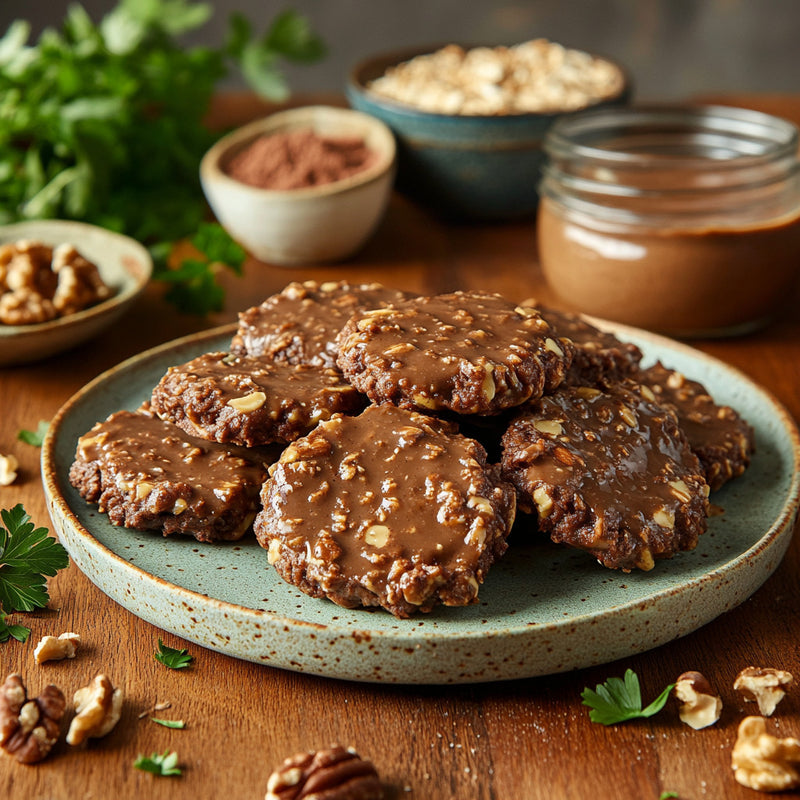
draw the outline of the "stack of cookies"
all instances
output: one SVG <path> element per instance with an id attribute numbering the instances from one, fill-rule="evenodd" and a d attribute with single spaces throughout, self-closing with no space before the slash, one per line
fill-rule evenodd
<path id="1" fill-rule="evenodd" d="M 228 352 L 207 353 L 167 371 L 142 409 L 114 414 L 81 437 L 69 479 L 87 501 L 98 504 L 114 524 L 193 535 L 200 541 L 239 539 L 252 527 L 271 564 L 284 579 L 313 597 L 325 597 L 345 607 L 381 606 L 400 618 L 441 605 L 474 604 L 490 566 L 505 553 L 518 508 L 515 540 L 542 536 L 590 552 L 604 567 L 651 570 L 656 560 L 694 547 L 706 526 L 709 492 L 745 471 L 753 448 L 752 428 L 733 410 L 716 404 L 701 385 L 659 364 L 643 369 L 639 348 L 568 314 L 482 292 L 460 292 L 418 298 L 377 285 L 294 283 L 243 314 Z"/>

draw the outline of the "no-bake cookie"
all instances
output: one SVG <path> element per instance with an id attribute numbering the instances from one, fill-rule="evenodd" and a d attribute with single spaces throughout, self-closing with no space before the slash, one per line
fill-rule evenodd
<path id="1" fill-rule="evenodd" d="M 263 508 L 253 525 L 257 537 L 281 577 L 314 597 L 326 597 L 344 607 L 381 606 L 400 617 L 431 610 L 437 604 L 460 606 L 474 603 L 489 566 L 506 551 L 506 539 L 515 515 L 515 489 L 500 479 L 497 468 L 487 466 L 483 448 L 476 442 L 453 432 L 452 426 L 429 416 L 387 405 L 369 407 L 358 417 L 336 416 L 288 447 L 272 467 L 262 493 Z"/>
<path id="2" fill-rule="evenodd" d="M 229 442 L 245 446 L 257 446 L 278 442 L 287 443 L 308 432 L 321 420 L 328 419 L 336 412 L 357 413 L 366 405 L 365 398 L 343 380 L 339 370 L 281 363 L 269 363 L 257 358 L 217 352 L 202 355 L 185 364 L 170 368 L 152 392 L 152 410 L 160 417 L 173 423 L 194 436 L 223 443 Z"/>
<path id="3" fill-rule="evenodd" d="M 401 291 L 387 288 L 377 283 L 355 285 L 344 281 L 319 283 L 311 281 L 289 283 L 283 290 L 240 314 L 238 329 L 230 344 L 233 353 L 264 357 L 272 361 L 331 368 L 335 366 L 337 353 L 336 336 L 350 316 L 359 311 L 380 307 L 402 300 L 410 296 Z"/>
<path id="4" fill-rule="evenodd" d="M 178 428 L 143 412 L 118 411 L 79 438 L 75 459 L 69 473 L 69 480 L 87 502 L 96 503 L 114 525 L 190 535 L 202 542 L 239 539 L 247 532 L 259 507 L 259 491 L 266 475 L 264 454 L 207 442 L 188 436 Z"/>
<path id="5" fill-rule="evenodd" d="M 455 292 L 450 294 L 417 298 L 385 308 L 371 310 L 351 318 L 340 334 L 338 364 L 349 381 L 374 402 L 390 402 L 401 407 L 436 411 L 447 410 L 462 414 L 495 414 L 551 391 L 563 381 L 572 359 L 573 347 L 569 340 L 558 338 L 534 308 L 517 306 L 498 295 L 479 292 Z"/>
<path id="6" fill-rule="evenodd" d="M 604 567 L 651 570 L 655 560 L 695 547 L 700 534 L 705 530 L 709 491 L 696 456 L 692 452 L 673 412 L 643 398 L 638 392 L 617 386 L 602 391 L 591 387 L 566 386 L 526 408 L 510 426 L 503 438 L 503 476 L 518 488 L 520 508 L 536 512 L 540 529 L 550 535 L 551 540 L 589 551 Z"/>
<path id="7" fill-rule="evenodd" d="M 570 339 L 575 347 L 574 357 L 566 381 L 578 385 L 593 385 L 602 380 L 610 381 L 619 380 L 629 377 L 635 372 L 642 358 L 642 352 L 635 344 L 618 339 L 616 335 L 598 328 L 579 315 L 564 311 L 534 305 L 542 316 L 551 326 L 558 336 Z"/>
<path id="8" fill-rule="evenodd" d="M 693 451 L 698 457 L 707 482 L 712 490 L 717 490 L 729 480 L 742 474 L 750 462 L 755 445 L 753 428 L 730 406 L 718 405 L 700 382 L 689 379 L 678 371 L 669 369 L 659 362 L 654 365 L 638 371 L 633 378 L 650 389 L 659 403 L 674 408 L 681 428 L 685 433 Z"/>

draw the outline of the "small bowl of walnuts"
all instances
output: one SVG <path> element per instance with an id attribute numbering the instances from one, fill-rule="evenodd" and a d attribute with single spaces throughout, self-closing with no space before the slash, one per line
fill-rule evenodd
<path id="1" fill-rule="evenodd" d="M 460 219 L 502 220 L 532 216 L 538 207 L 538 186 L 544 134 L 557 117 L 591 107 L 628 102 L 632 85 L 625 70 L 614 61 L 542 39 L 538 39 L 507 47 L 447 45 L 374 56 L 354 66 L 345 91 L 351 106 L 383 120 L 394 132 L 398 145 L 397 189 L 443 216 Z"/>
<path id="2" fill-rule="evenodd" d="M 54 355 L 86 341 L 114 322 L 144 289 L 152 273 L 153 263 L 147 248 L 129 237 L 86 223 L 62 220 L 36 220 L 0 226 L 0 367 L 28 363 Z"/>

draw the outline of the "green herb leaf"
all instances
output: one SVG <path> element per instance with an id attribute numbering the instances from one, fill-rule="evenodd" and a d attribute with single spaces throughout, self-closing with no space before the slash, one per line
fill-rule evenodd
<path id="1" fill-rule="evenodd" d="M 679 798 L 679 793 L 674 791 L 664 791 L 659 795 L 659 800 L 671 800 Z"/>
<path id="2" fill-rule="evenodd" d="M 158 650 L 155 654 L 156 660 L 168 667 L 172 669 L 180 669 L 188 667 L 194 657 L 189 654 L 187 649 L 175 649 L 163 644 L 162 640 L 159 637 L 158 644 Z"/>
<path id="3" fill-rule="evenodd" d="M 9 625 L 7 615 L 0 613 L 0 643 L 4 643 L 13 638 L 22 643 L 26 642 L 32 630 L 22 625 L 10 624 Z"/>
<path id="4" fill-rule="evenodd" d="M 278 15 L 274 20 L 263 41 L 263 47 L 292 60 L 302 62 L 311 62 L 321 58 L 325 55 L 326 49 L 324 43 L 312 30 L 307 19 L 292 10 L 286 10 Z"/>
<path id="5" fill-rule="evenodd" d="M 586 687 L 581 695 L 584 704 L 590 708 L 590 718 L 592 722 L 609 725 L 633 719 L 650 717 L 659 712 L 664 706 L 674 685 L 668 685 L 651 704 L 642 710 L 642 700 L 638 676 L 633 670 L 627 669 L 623 679 L 616 677 L 609 678 L 605 683 L 597 685 L 594 691 Z"/>
<path id="6" fill-rule="evenodd" d="M 177 765 L 178 761 L 177 753 L 166 750 L 163 754 L 153 753 L 148 757 L 140 754 L 134 762 L 134 768 L 159 776 L 179 776 L 183 773 Z"/>
<path id="7" fill-rule="evenodd" d="M 49 422 L 45 420 L 40 420 L 37 427 L 36 431 L 32 431 L 25 429 L 21 429 L 17 435 L 18 440 L 35 447 L 41 447 L 45 437 L 49 429 Z"/>
<path id="8" fill-rule="evenodd" d="M 184 313 L 203 315 L 223 309 L 224 291 L 217 281 L 219 267 L 226 267 L 237 274 L 241 274 L 246 253 L 218 223 L 201 223 L 190 241 L 203 258 L 186 258 L 175 268 L 167 267 L 163 258 L 168 253 L 164 249 L 158 254 L 163 257 L 158 262 L 153 278 L 170 285 L 165 298 Z"/>
<path id="9" fill-rule="evenodd" d="M 167 728 L 174 729 L 185 729 L 185 722 L 182 720 L 169 720 L 150 717 L 151 721 Z"/>
<path id="10" fill-rule="evenodd" d="M 58 570 L 68 567 L 69 561 L 68 554 L 62 545 L 48 535 L 47 529 L 34 527 L 21 503 L 13 508 L 0 511 L 0 516 L 5 527 L 0 527 L 0 612 L 9 613 L 16 611 L 31 611 L 45 606 L 49 599 L 45 576 L 54 576 Z"/>

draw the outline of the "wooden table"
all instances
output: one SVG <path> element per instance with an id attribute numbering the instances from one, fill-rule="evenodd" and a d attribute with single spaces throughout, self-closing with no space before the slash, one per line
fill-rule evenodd
<path id="1" fill-rule="evenodd" d="M 729 756 L 744 709 L 731 687 L 738 670 L 751 664 L 786 668 L 800 678 L 800 542 L 796 539 L 775 575 L 743 605 L 679 641 L 619 662 L 577 672 L 505 683 L 448 687 L 408 687 L 350 683 L 267 668 L 208 651 L 155 628 L 109 600 L 73 565 L 50 582 L 51 608 L 22 617 L 33 630 L 30 642 L 0 644 L 0 672 L 20 671 L 33 692 L 52 680 L 69 694 L 103 670 L 126 692 L 123 719 L 110 735 L 76 751 L 60 742 L 47 760 L 31 768 L 0 756 L 0 798 L 262 798 L 270 770 L 289 754 L 338 742 L 352 746 L 375 762 L 393 798 L 533 800 L 600 797 L 655 800 L 664 792 L 677 792 L 681 798 L 752 798 L 757 795 L 734 782 Z M 17 432 L 52 417 L 63 402 L 90 379 L 125 358 L 171 338 L 235 319 L 237 311 L 257 303 L 293 279 L 376 281 L 410 291 L 432 293 L 470 287 L 499 291 L 513 298 L 550 297 L 537 266 L 533 225 L 445 226 L 398 196 L 378 233 L 359 257 L 343 265 L 289 270 L 250 261 L 242 278 L 229 278 L 226 311 L 206 321 L 174 315 L 154 285 L 128 316 L 95 342 L 43 363 L 0 370 L 0 453 L 14 452 L 22 465 L 18 482 L 0 490 L 2 508 L 22 502 L 37 524 L 49 525 L 39 474 L 39 450 L 16 440 Z M 608 728 L 591 723 L 579 697 L 582 689 L 634 668 L 650 697 L 686 669 L 700 669 L 720 690 L 726 705 L 721 721 L 699 733 L 680 723 L 673 705 L 653 719 Z M 795 417 L 800 417 L 800 319 L 795 312 L 757 334 L 741 339 L 696 342 L 698 348 L 730 363 L 773 392 Z M 79 632 L 85 642 L 76 660 L 37 667 L 31 653 L 41 635 Z M 184 772 L 181 778 L 157 778 L 132 768 L 137 754 L 176 749 Z M 774 732 L 800 737 L 800 687 L 785 699 L 769 725 Z M 171 646 L 188 647 L 195 657 L 191 669 L 171 672 L 152 658 L 159 635 Z M 163 715 L 187 720 L 185 731 L 166 730 L 139 716 L 165 700 L 172 705 Z M 772 98 L 746 99 L 800 120 L 800 98 Z"/>

